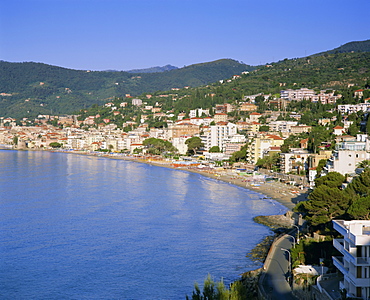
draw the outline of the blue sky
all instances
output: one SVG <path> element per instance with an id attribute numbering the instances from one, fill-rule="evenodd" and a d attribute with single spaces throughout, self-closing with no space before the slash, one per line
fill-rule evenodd
<path id="1" fill-rule="evenodd" d="M 276 61 L 286 58 L 300 57 L 335 48 L 348 42 L 370 39 L 370 27 L 368 17 L 370 6 L 370 0 L 231 0 L 227 1 L 189 0 L 0 0 L 0 60 L 15 62 L 34 61 L 75 69 L 92 70 L 126 70 L 171 64 L 178 67 L 225 58 L 231 58 L 248 64 L 255 65 Z"/>

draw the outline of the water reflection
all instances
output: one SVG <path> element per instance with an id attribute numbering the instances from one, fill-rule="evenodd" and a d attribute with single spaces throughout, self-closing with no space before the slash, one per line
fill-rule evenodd
<path id="1" fill-rule="evenodd" d="M 241 272 L 257 267 L 244 256 L 269 230 L 251 221 L 256 214 L 277 212 L 277 208 L 260 198 L 258 194 L 213 179 L 190 173 L 119 160 L 56 153 L 0 151 L 0 229 L 0 256 L 0 276 L 7 295 L 11 298 L 54 298 L 62 294 L 67 298 L 184 299 L 184 295 L 192 292 L 194 281 L 202 282 L 208 272 L 217 278 L 224 277 L 226 282 L 237 278 Z"/>

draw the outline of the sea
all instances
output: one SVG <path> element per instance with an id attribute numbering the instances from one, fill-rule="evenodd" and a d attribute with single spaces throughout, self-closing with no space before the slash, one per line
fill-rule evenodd
<path id="1" fill-rule="evenodd" d="M 196 281 L 201 287 L 208 274 L 216 281 L 223 280 L 226 285 L 238 279 L 243 272 L 262 267 L 260 263 L 251 261 L 246 254 L 269 233 L 269 229 L 253 221 L 254 216 L 285 213 L 287 209 L 279 203 L 260 194 L 222 181 L 182 170 L 176 170 L 123 160 L 54 152 L 0 150 L 0 299 L 161 299 L 176 300 L 191 296 Z"/>

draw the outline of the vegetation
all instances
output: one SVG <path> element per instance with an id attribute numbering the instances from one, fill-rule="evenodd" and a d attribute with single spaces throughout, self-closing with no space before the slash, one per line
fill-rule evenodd
<path id="1" fill-rule="evenodd" d="M 193 153 L 195 155 L 198 149 L 199 150 L 202 146 L 203 148 L 203 144 L 200 138 L 198 137 L 191 137 L 185 141 L 185 143 L 188 147 L 188 151 L 189 153 Z"/>
<path id="2" fill-rule="evenodd" d="M 274 153 L 263 158 L 258 159 L 256 166 L 265 168 L 271 170 L 278 171 L 278 163 L 280 156 L 278 153 Z"/>
<path id="3" fill-rule="evenodd" d="M 222 280 L 218 282 L 214 281 L 209 274 L 204 281 L 203 291 L 202 292 L 197 283 L 195 283 L 191 299 L 187 295 L 186 298 L 188 300 L 190 299 L 195 300 L 235 300 L 250 299 L 254 299 L 252 295 L 248 294 L 247 290 L 241 281 L 237 281 L 232 284 L 230 290 L 225 286 Z"/>
<path id="4" fill-rule="evenodd" d="M 222 152 L 220 148 L 218 147 L 220 146 L 214 146 L 210 148 L 209 151 L 211 153 L 218 153 Z"/>
<path id="5" fill-rule="evenodd" d="M 358 41 L 352 42 L 350 42 L 343 45 L 332 50 L 331 50 L 317 54 L 318 55 L 323 55 L 340 53 L 357 52 L 369 52 L 370 50 L 370 40 L 365 40 L 367 41 L 356 42 Z"/>
<path id="6" fill-rule="evenodd" d="M 299 265 L 319 265 L 319 258 L 324 258 L 324 265 L 328 267 L 332 271 L 336 270 L 332 263 L 332 257 L 339 254 L 337 250 L 332 246 L 333 242 L 333 238 L 330 234 L 324 239 L 326 240 L 320 242 L 313 239 L 302 239 L 299 244 L 296 244 L 294 248 L 291 249 L 292 263 L 293 268 Z"/>
<path id="7" fill-rule="evenodd" d="M 171 142 L 160 139 L 153 138 L 149 138 L 143 141 L 143 145 L 147 148 L 147 152 L 154 155 L 160 155 L 164 153 L 165 152 L 175 152 L 177 149 L 173 146 Z"/>
<path id="8" fill-rule="evenodd" d="M 57 142 L 53 142 L 49 144 L 50 147 L 55 148 L 59 148 L 63 146 L 63 144 Z"/>
<path id="9" fill-rule="evenodd" d="M 103 104 L 116 97 L 122 97 L 128 94 L 135 96 L 145 93 L 151 93 L 161 90 L 171 90 L 171 88 L 195 87 L 217 81 L 254 68 L 230 59 L 225 59 L 212 62 L 194 65 L 159 73 L 144 73 L 134 74 L 126 72 L 105 72 L 74 70 L 34 62 L 14 63 L 0 61 L 0 92 L 12 95 L 0 96 L 0 116 L 24 117 L 35 116 L 39 114 L 63 114 L 70 113 L 83 108 L 87 108 L 95 104 Z"/>
<path id="10" fill-rule="evenodd" d="M 308 201 L 299 203 L 294 210 L 297 212 L 303 213 L 309 224 L 317 228 L 330 227 L 330 221 L 337 218 L 348 219 L 369 219 L 370 199 L 370 168 L 367 167 L 361 174 L 353 179 L 346 188 L 342 189 L 341 186 L 345 179 L 345 177 L 340 174 L 335 172 L 331 172 L 327 175 L 316 179 L 315 182 L 317 186 L 310 194 Z"/>
<path id="11" fill-rule="evenodd" d="M 0 116 L 31 117 L 40 114 L 65 114 L 88 108 L 95 104 L 102 104 L 110 101 L 116 97 L 123 98 L 127 94 L 145 99 L 149 106 L 159 102 L 163 110 L 172 110 L 176 113 L 201 107 L 205 109 L 210 108 L 217 104 L 228 103 L 236 105 L 246 97 L 258 93 L 279 95 L 281 89 L 298 89 L 302 87 L 312 88 L 316 90 L 340 90 L 343 96 L 341 101 L 347 103 L 356 101 L 352 92 L 359 86 L 369 86 L 370 64 L 370 52 L 342 53 L 338 51 L 332 54 L 326 54 L 296 59 L 287 59 L 264 66 L 253 67 L 228 59 L 193 65 L 178 69 L 155 73 L 104 72 L 73 70 L 37 63 L 12 63 L 0 61 L 0 91 L 5 94 L 0 97 Z M 288 106 L 287 111 L 302 107 L 302 123 L 317 124 L 317 116 L 327 114 L 327 106 L 302 101 Z M 277 110 L 265 101 L 262 95 L 255 99 L 260 112 L 268 109 Z M 368 41 L 351 45 L 362 51 L 368 51 Z M 370 96 L 370 91 L 365 90 L 364 99 Z M 239 77 L 225 80 L 238 73 Z M 238 113 L 234 117 L 239 118 L 244 114 Z M 148 92 L 154 97 L 146 99 Z M 250 71 L 241 75 L 242 71 Z M 352 133 L 357 128 L 351 128 Z M 348 84 L 355 84 L 351 88 Z"/>

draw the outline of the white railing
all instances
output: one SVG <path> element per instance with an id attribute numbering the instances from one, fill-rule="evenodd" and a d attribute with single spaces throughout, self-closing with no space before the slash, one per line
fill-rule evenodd
<path id="1" fill-rule="evenodd" d="M 346 269 L 343 262 L 343 257 L 334 257 L 333 255 L 332 259 L 333 257 L 333 263 L 338 270 L 343 274 L 348 274 L 349 271 L 347 267 Z"/>
<path id="2" fill-rule="evenodd" d="M 333 246 L 344 255 L 345 255 L 345 251 L 346 251 L 344 247 L 344 239 L 334 239 L 333 242 Z"/>

